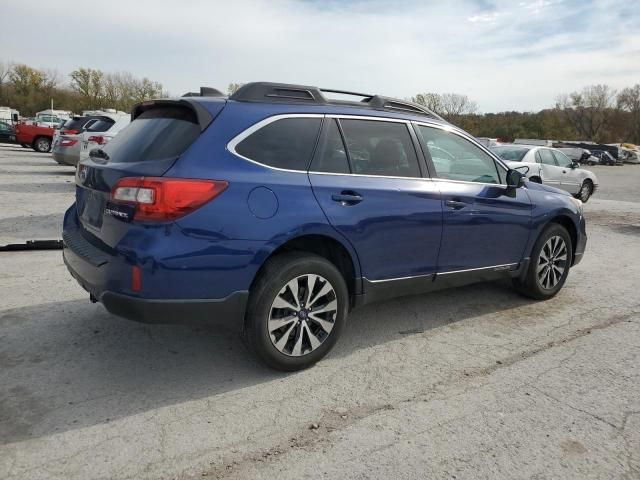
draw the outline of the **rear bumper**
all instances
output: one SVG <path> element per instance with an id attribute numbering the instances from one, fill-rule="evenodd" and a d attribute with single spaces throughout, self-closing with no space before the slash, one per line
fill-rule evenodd
<path id="1" fill-rule="evenodd" d="M 79 151 L 74 154 L 71 154 L 58 150 L 55 147 L 52 153 L 52 157 L 58 164 L 63 165 L 76 166 L 79 160 Z"/>
<path id="2" fill-rule="evenodd" d="M 144 323 L 159 324 L 178 324 L 194 326 L 211 325 L 238 332 L 242 331 L 244 315 L 248 298 L 248 291 L 236 291 L 224 298 L 218 299 L 147 299 L 110 291 L 101 291 L 98 287 L 87 282 L 73 267 L 85 261 L 65 244 L 63 251 L 63 258 L 69 272 L 88 293 L 93 300 L 101 302 L 110 313 L 127 319 Z"/>

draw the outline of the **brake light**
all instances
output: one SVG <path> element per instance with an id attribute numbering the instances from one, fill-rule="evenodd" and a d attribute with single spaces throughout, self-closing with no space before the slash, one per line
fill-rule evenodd
<path id="1" fill-rule="evenodd" d="M 63 147 L 67 147 L 75 145 L 77 142 L 77 140 L 73 139 L 62 139 L 60 142 L 60 146 Z"/>
<path id="2" fill-rule="evenodd" d="M 111 193 L 111 201 L 115 203 L 122 203 L 136 205 L 134 219 L 141 221 L 171 221 L 190 213 L 221 194 L 229 186 L 227 181 L 152 177 L 127 177 L 119 180 L 113 187 Z"/>
<path id="3" fill-rule="evenodd" d="M 62 134 L 74 135 L 79 133 L 79 131 L 74 129 L 62 129 L 61 131 L 61 135 Z"/>
<path id="4" fill-rule="evenodd" d="M 93 142 L 99 144 L 97 145 L 101 145 L 105 143 L 105 138 L 102 136 L 89 136 L 88 141 L 89 142 Z"/>

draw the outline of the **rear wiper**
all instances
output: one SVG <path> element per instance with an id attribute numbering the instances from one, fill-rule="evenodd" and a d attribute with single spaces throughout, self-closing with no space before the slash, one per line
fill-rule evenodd
<path id="1" fill-rule="evenodd" d="M 110 157 L 109 156 L 103 149 L 99 148 L 94 148 L 89 152 L 89 156 L 92 158 L 97 158 L 102 159 L 106 161 L 108 161 Z"/>

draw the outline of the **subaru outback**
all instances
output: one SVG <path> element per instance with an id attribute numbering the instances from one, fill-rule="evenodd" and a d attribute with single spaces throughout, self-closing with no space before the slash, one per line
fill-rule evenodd
<path id="1" fill-rule="evenodd" d="M 269 367 L 293 371 L 313 365 L 331 350 L 343 330 L 350 310 L 372 302 L 486 280 L 511 278 L 516 290 L 539 301 L 555 296 L 566 281 L 570 268 L 581 260 L 587 242 L 581 202 L 556 188 L 530 182 L 469 135 L 420 105 L 386 97 L 295 85 L 258 82 L 247 84 L 227 98 L 212 88 L 174 100 L 147 101 L 134 106 L 129 126 L 79 164 L 76 175 L 76 201 L 64 215 L 63 256 L 68 269 L 90 296 L 115 315 L 150 323 L 218 323 L 242 332 L 249 346 Z"/>

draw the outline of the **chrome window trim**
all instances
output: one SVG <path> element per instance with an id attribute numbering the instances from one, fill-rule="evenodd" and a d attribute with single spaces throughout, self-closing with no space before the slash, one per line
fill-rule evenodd
<path id="1" fill-rule="evenodd" d="M 277 167 L 272 166 L 253 160 L 238 153 L 236 149 L 237 145 L 253 133 L 270 124 L 279 120 L 290 118 L 315 118 L 324 119 L 325 115 L 323 114 L 279 114 L 265 118 L 247 128 L 234 137 L 228 142 L 226 147 L 228 151 L 236 156 L 252 163 L 272 170 L 286 172 L 302 174 L 307 174 L 307 169 L 303 170 L 296 170 Z"/>
<path id="2" fill-rule="evenodd" d="M 363 120 L 384 121 L 392 123 L 404 123 L 409 131 L 412 121 L 383 117 L 342 114 L 318 114 L 290 113 L 288 114 L 277 114 L 261 120 L 244 130 L 234 137 L 228 142 L 226 147 L 228 151 L 238 157 L 257 165 L 273 170 L 292 173 L 314 174 L 325 175 L 354 176 L 374 178 L 408 179 L 415 180 L 432 180 L 432 178 L 423 176 L 415 177 L 393 176 L 371 175 L 348 173 L 320 172 L 309 170 L 295 170 L 276 167 L 261 163 L 239 154 L 236 149 L 237 145 L 246 138 L 260 129 L 278 120 L 289 118 L 320 118 L 343 119 Z"/>

